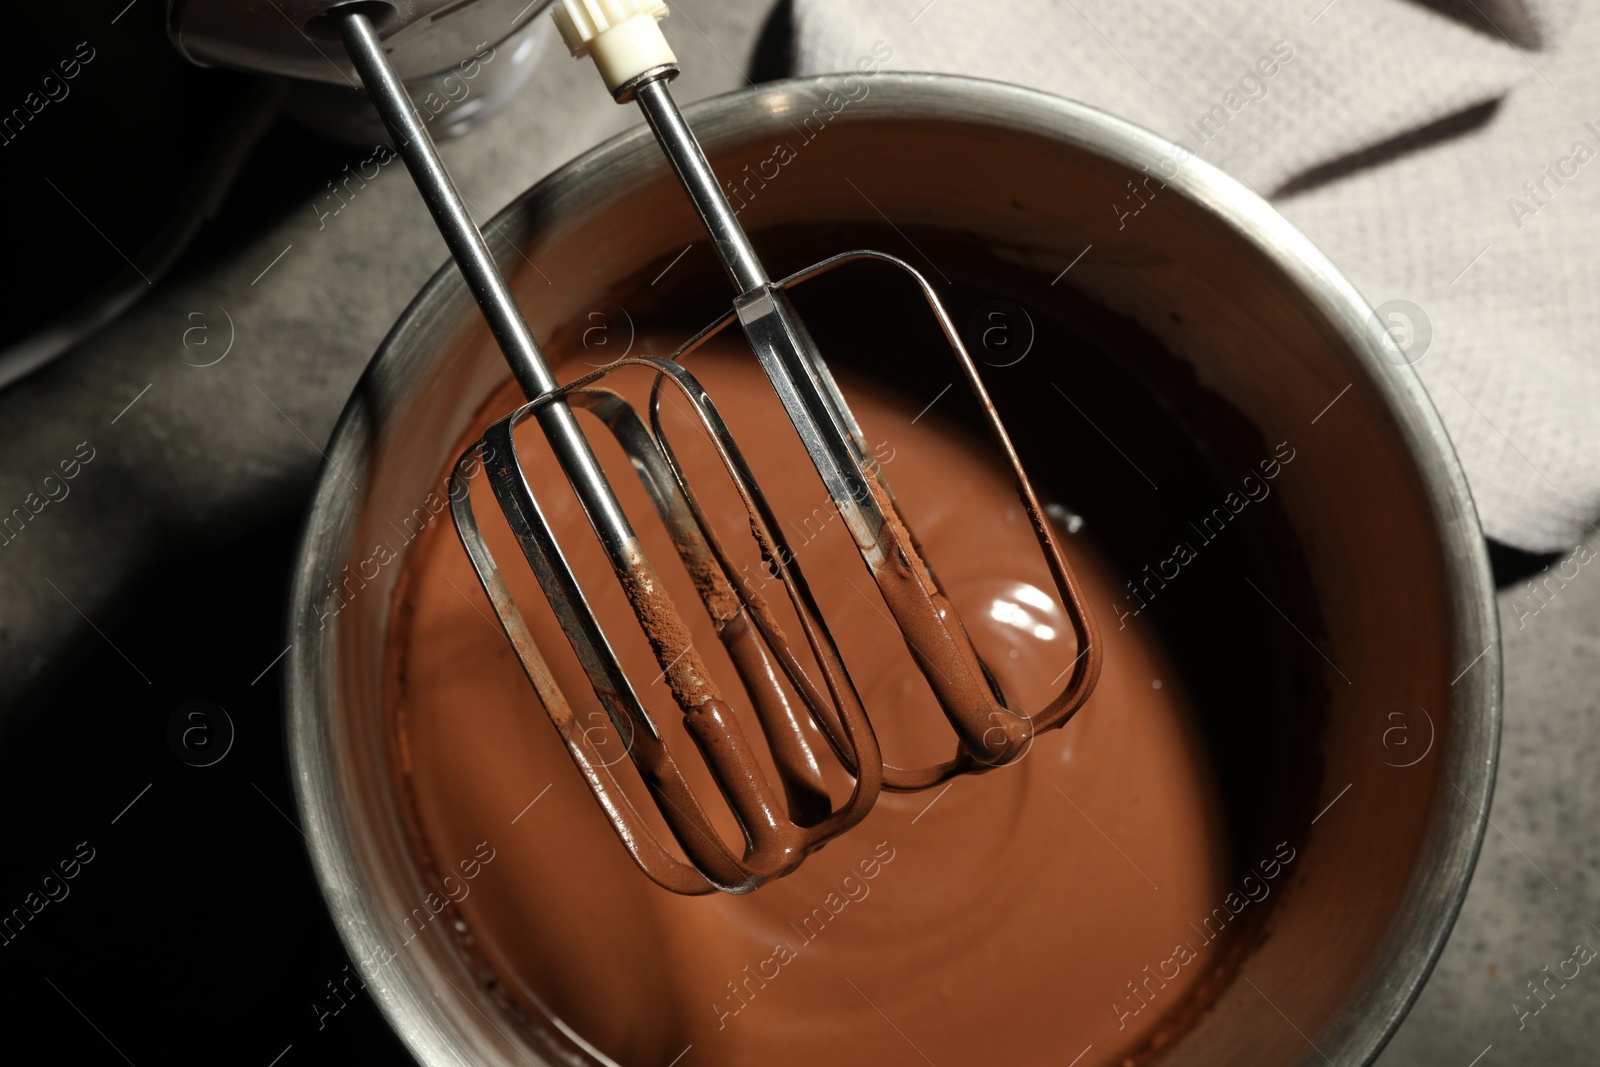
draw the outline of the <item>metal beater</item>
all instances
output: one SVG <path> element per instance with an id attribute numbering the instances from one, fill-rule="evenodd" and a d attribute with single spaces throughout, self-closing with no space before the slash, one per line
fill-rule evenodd
<path id="1" fill-rule="evenodd" d="M 461 539 L 528 678 L 621 840 L 648 876 L 676 893 L 747 892 L 798 867 L 808 853 L 862 820 L 882 789 L 917 791 L 961 774 L 1003 766 L 1024 756 L 1035 733 L 1062 725 L 1088 696 L 1101 667 L 1098 634 L 1048 520 L 952 322 L 926 278 L 895 256 L 868 250 L 847 251 L 779 281 L 769 279 L 669 90 L 678 64 L 657 23 L 667 12 L 661 0 L 563 0 L 552 13 L 571 52 L 592 57 L 617 102 L 637 102 L 706 229 L 736 293 L 731 310 L 668 358 L 628 357 L 563 386 L 556 381 L 393 68 L 364 3 L 336 6 L 327 12 L 529 402 L 490 427 L 452 472 L 453 513 Z M 942 330 L 1005 457 L 1079 643 L 1062 692 L 1034 716 L 1012 708 L 984 664 L 903 520 L 842 394 L 787 296 L 788 289 L 849 262 L 886 262 L 913 278 Z M 768 504 L 706 392 L 678 360 L 736 319 L 769 379 L 958 740 L 952 759 L 920 768 L 885 767 L 866 709 Z M 528 418 L 538 423 L 575 492 L 649 641 L 676 704 L 745 839 L 738 856 L 723 842 L 622 668 L 519 468 L 513 429 Z M 464 484 L 481 461 L 498 505 L 683 858 L 678 858 L 629 799 L 607 763 L 596 758 L 488 550 Z M 784 797 L 769 782 L 734 709 L 720 692 L 579 427 L 575 407 L 595 414 L 627 452 L 732 660 L 766 742 Z M 661 428 L 660 401 L 664 390 L 677 389 L 704 428 L 744 502 L 763 560 L 787 593 L 821 677 L 808 675 L 762 596 L 733 579 L 733 568 Z M 620 396 L 596 383 L 620 367 L 638 365 L 657 372 L 648 423 Z M 810 719 L 855 783 L 847 801 L 833 805 L 803 719 Z"/>

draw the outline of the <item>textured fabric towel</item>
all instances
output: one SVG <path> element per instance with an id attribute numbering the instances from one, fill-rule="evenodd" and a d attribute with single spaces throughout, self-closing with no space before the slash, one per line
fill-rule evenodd
<path id="1" fill-rule="evenodd" d="M 1234 0 L 794 0 L 796 72 L 845 71 L 880 40 L 893 48 L 887 69 L 940 71 L 1011 81 L 1090 103 L 1178 141 L 1256 189 L 1318 244 L 1377 308 L 1415 308 L 1391 321 L 1443 418 L 1462 460 L 1488 536 L 1529 551 L 1569 550 L 1600 512 L 1600 145 L 1600 10 L 1564 0 L 1327 0 L 1252 4 Z M 1291 56 L 1264 79 L 1257 64 L 1275 50 Z"/>

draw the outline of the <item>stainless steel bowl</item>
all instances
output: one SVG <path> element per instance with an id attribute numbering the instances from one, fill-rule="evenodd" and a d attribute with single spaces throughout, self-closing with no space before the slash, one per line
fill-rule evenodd
<path id="1" fill-rule="evenodd" d="M 1355 290 L 1304 237 L 1246 188 L 1156 136 L 1089 108 L 1012 86 L 940 76 L 884 73 L 770 84 L 689 109 L 713 162 L 726 176 L 771 157 L 775 143 L 800 141 L 792 170 L 765 183 L 742 215 L 752 229 L 819 222 L 956 230 L 1047 280 L 1070 267 L 1068 284 L 1142 326 L 1271 441 L 1296 441 L 1295 477 L 1279 480 L 1279 500 L 1304 558 L 1311 594 L 1283 615 L 1316 654 L 1318 730 L 1303 776 L 1321 783 L 1299 823 L 1300 858 L 1236 976 L 1194 1025 L 1161 1054 L 1161 1063 L 1368 1063 L 1411 1005 L 1443 945 L 1464 894 L 1483 833 L 1499 738 L 1500 660 L 1492 588 L 1478 522 L 1462 472 L 1426 393 Z M 400 559 L 386 564 L 332 615 L 326 593 L 397 522 L 439 491 L 454 448 L 505 371 L 455 269 L 446 265 L 425 287 L 384 342 L 338 423 L 304 535 L 290 605 L 289 737 L 303 822 L 327 905 L 370 991 L 417 1058 L 427 1065 L 558 1062 L 525 1041 L 518 1024 L 486 993 L 440 922 L 399 952 L 392 923 L 427 895 L 409 851 L 389 762 L 383 712 L 384 643 Z M 625 276 L 702 238 L 655 146 L 642 129 L 597 148 L 534 187 L 493 221 L 491 246 L 541 336 L 599 306 Z M 1115 216 L 1132 179 L 1154 194 L 1135 219 Z"/>

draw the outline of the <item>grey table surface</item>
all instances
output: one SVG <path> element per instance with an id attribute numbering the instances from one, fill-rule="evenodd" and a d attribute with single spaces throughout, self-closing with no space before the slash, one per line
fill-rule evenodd
<path id="1" fill-rule="evenodd" d="M 93 451 L 65 498 L 53 502 L 0 551 L 0 708 L 35 715 L 71 668 L 74 652 L 93 645 L 135 609 L 127 600 L 154 562 L 230 542 L 266 517 L 296 510 L 306 497 L 333 424 L 364 365 L 408 301 L 444 258 L 443 246 L 407 177 L 398 166 L 385 168 L 335 217 L 321 219 L 311 205 L 282 217 L 200 271 L 180 271 L 158 284 L 129 313 L 58 362 L 0 395 L 0 503 L 8 508 L 38 488 L 44 474 L 85 447 Z M 1520 580 L 1500 590 L 1505 655 L 1505 726 L 1492 820 L 1461 917 L 1429 983 L 1381 1059 L 1383 1066 L 1600 1063 L 1600 976 L 1585 969 L 1535 1015 L 1526 980 L 1572 955 L 1574 944 L 1600 945 L 1600 782 L 1594 663 L 1600 641 L 1600 568 L 1586 567 L 1541 609 Z M 485 215 L 585 148 L 637 122 L 633 112 L 606 101 L 589 69 L 550 49 L 512 106 L 442 152 L 471 205 Z M 677 91 L 685 102 L 744 86 L 771 0 L 718 4 L 695 0 L 675 5 L 676 41 L 685 70 Z M 86 257 L 114 254 L 88 227 L 63 225 L 63 240 L 81 241 Z M 266 672 L 280 648 L 266 639 L 248 657 Z M 231 335 L 231 351 L 215 366 L 195 366 L 214 357 Z M 218 573 L 215 596 L 228 597 L 231 575 Z M 136 663 L 123 658 L 131 685 L 144 675 Z"/>

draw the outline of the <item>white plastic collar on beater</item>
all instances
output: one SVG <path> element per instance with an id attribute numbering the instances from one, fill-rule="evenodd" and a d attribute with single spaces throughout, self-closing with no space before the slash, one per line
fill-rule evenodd
<path id="1" fill-rule="evenodd" d="M 552 16 L 565 43 L 574 57 L 588 56 L 593 59 L 609 90 L 614 93 L 625 83 L 650 69 L 678 63 L 657 22 L 668 14 L 664 0 L 559 0 L 552 8 Z"/>

